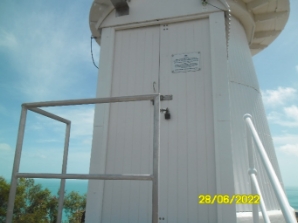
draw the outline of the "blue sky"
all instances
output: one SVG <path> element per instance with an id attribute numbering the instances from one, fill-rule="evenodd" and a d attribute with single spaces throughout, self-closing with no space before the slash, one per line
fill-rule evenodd
<path id="1" fill-rule="evenodd" d="M 75 1 L 66 0 L 62 1 L 47 1 L 33 0 L 27 1 L 1 0 L 0 5 L 0 176 L 10 179 L 22 102 L 27 102 L 95 97 L 97 77 L 97 69 L 93 66 L 90 54 L 90 34 L 88 22 L 89 10 L 93 0 Z M 298 1 L 291 0 L 291 11 L 290 18 L 282 34 L 267 48 L 253 58 L 260 85 L 272 135 L 285 186 L 298 186 L 297 172 L 298 168 L 298 36 Z M 36 172 L 61 172 L 63 142 L 65 125 L 29 112 L 28 117 L 21 166 L 21 171 Z M 47 109 L 73 121 L 70 145 L 68 172 L 73 173 L 88 173 L 92 135 L 93 106 L 74 106 L 66 108 L 53 108 Z M 93 48 L 97 65 L 99 60 L 99 47 L 94 43 Z"/>

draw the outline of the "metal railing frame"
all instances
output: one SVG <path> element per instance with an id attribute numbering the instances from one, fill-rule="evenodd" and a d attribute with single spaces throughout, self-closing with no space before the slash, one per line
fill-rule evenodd
<path id="1" fill-rule="evenodd" d="M 17 142 L 14 161 L 11 182 L 6 220 L 6 223 L 12 223 L 14 204 L 17 186 L 17 178 L 42 178 L 61 179 L 60 186 L 58 209 L 57 223 L 60 223 L 62 219 L 62 214 L 65 186 L 65 179 L 81 179 L 112 180 L 135 180 L 152 181 L 152 223 L 158 223 L 158 192 L 159 172 L 160 164 L 159 166 L 160 146 L 160 94 L 152 94 L 148 95 L 126 96 L 121 97 L 99 98 L 83 99 L 69 100 L 28 103 L 22 104 L 22 109 L 18 132 Z M 154 100 L 154 108 L 153 157 L 153 174 L 66 174 L 69 142 L 71 122 L 68 120 L 38 108 L 39 107 L 67 106 L 76 105 L 99 104 L 120 102 L 143 101 L 147 100 Z M 62 170 L 61 174 L 37 173 L 19 173 L 19 169 L 22 149 L 25 129 L 27 110 L 29 110 L 66 124 L 66 131 L 64 143 L 64 150 L 63 155 Z"/>
<path id="2" fill-rule="evenodd" d="M 244 118 L 246 125 L 247 139 L 247 143 L 249 162 L 249 168 L 248 173 L 250 177 L 252 185 L 252 193 L 260 194 L 260 206 L 261 210 L 265 223 L 270 223 L 270 220 L 266 210 L 266 207 L 262 195 L 258 182 L 256 175 L 257 171 L 255 168 L 254 163 L 253 150 L 255 143 L 256 147 L 266 171 L 269 179 L 282 211 L 284 217 L 287 223 L 295 223 L 297 222 L 295 218 L 294 214 L 289 204 L 286 196 L 272 165 L 264 147 L 256 130 L 252 121 L 252 116 L 249 114 L 245 114 L 243 118 Z M 253 205 L 253 215 L 254 223 L 258 223 L 259 219 L 258 206 Z"/>

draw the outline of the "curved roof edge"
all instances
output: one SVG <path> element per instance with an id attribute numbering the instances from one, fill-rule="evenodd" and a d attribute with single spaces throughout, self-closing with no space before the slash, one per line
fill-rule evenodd
<path id="1" fill-rule="evenodd" d="M 245 30 L 252 55 L 254 55 L 263 50 L 273 42 L 281 32 L 285 26 L 288 20 L 290 7 L 289 0 L 227 0 L 227 2 L 230 6 L 232 15 L 238 19 L 242 24 Z M 97 38 L 96 40 L 99 45 L 101 36 L 100 28 L 105 19 L 114 11 L 114 7 L 110 0 L 94 0 L 90 10 L 89 19 L 89 24 L 92 35 Z M 213 4 L 218 4 L 218 6 L 222 6 L 220 1 L 212 1 Z"/>

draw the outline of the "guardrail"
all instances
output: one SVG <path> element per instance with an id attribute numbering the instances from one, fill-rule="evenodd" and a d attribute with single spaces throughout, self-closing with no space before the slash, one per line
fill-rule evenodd
<path id="1" fill-rule="evenodd" d="M 86 179 L 109 180 L 139 180 L 152 181 L 152 223 L 158 223 L 158 193 L 159 171 L 160 139 L 160 94 L 153 94 L 149 95 L 127 96 L 121 97 L 99 98 L 70 100 L 29 103 L 22 104 L 22 109 L 18 132 L 17 142 L 14 161 L 11 182 L 6 220 L 6 223 L 12 223 L 13 214 L 17 185 L 17 178 L 42 178 L 61 179 L 60 187 L 58 208 L 57 223 L 60 223 L 62 219 L 62 214 L 65 186 L 65 179 Z M 68 152 L 70 133 L 71 121 L 68 120 L 43 110 L 38 107 L 66 106 L 77 105 L 95 104 L 138 101 L 144 101 L 147 100 L 154 100 L 154 111 L 153 154 L 153 174 L 66 174 Z M 22 149 L 26 122 L 27 110 L 29 110 L 66 124 L 66 131 L 64 143 L 64 150 L 63 155 L 62 170 L 61 174 L 31 173 L 19 173 L 19 169 Z"/>
<path id="2" fill-rule="evenodd" d="M 255 143 L 256 147 L 266 171 L 269 179 L 282 211 L 284 217 L 287 223 L 296 223 L 294 213 L 291 208 L 288 202 L 287 198 L 271 163 L 264 147 L 256 130 L 252 121 L 252 116 L 249 114 L 245 114 L 244 119 L 246 123 L 247 131 L 247 142 L 249 162 L 249 170 L 248 172 L 250 176 L 252 184 L 252 189 L 253 193 L 256 193 L 260 195 L 260 206 L 261 210 L 265 223 L 271 223 L 267 213 L 265 204 L 262 195 L 258 182 L 257 178 L 256 176 L 257 172 L 254 166 L 254 161 L 252 149 Z M 253 215 L 254 223 L 258 223 L 259 221 L 258 207 L 253 204 Z"/>

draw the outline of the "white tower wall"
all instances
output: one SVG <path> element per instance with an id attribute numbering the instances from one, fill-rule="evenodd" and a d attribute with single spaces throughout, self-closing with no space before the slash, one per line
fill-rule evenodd
<path id="1" fill-rule="evenodd" d="M 261 94 L 259 87 L 251 56 L 250 50 L 247 44 L 246 36 L 242 26 L 235 18 L 232 18 L 231 31 L 229 45 L 229 85 L 231 105 L 231 125 L 234 174 L 235 180 L 235 194 L 247 194 L 251 193 L 251 187 L 247 172 L 248 168 L 248 154 L 245 142 L 246 142 L 246 135 L 245 126 L 242 118 L 245 113 L 249 113 L 253 116 L 255 125 L 272 163 L 281 182 L 281 177 L 267 121 L 262 101 Z M 256 168 L 258 171 L 258 177 L 266 204 L 267 210 L 277 210 L 279 207 L 268 178 L 259 159 L 259 155 L 255 153 Z M 251 211 L 252 209 L 251 205 L 237 205 L 237 211 Z"/>
<path id="2" fill-rule="evenodd" d="M 241 218 L 239 213 L 252 211 L 251 205 L 199 205 L 197 197 L 201 194 L 227 194 L 231 196 L 235 194 L 251 194 L 251 187 L 248 174 L 248 158 L 246 144 L 246 136 L 243 115 L 248 112 L 253 115 L 256 127 L 279 178 L 281 178 L 262 102 L 259 88 L 251 57 L 251 52 L 256 53 L 263 47 L 262 42 L 268 45 L 274 38 L 266 38 L 270 33 L 262 32 L 262 23 L 255 24 L 252 14 L 264 10 L 259 3 L 230 2 L 233 14 L 231 27 L 227 26 L 226 19 L 223 12 L 210 5 L 203 5 L 195 0 L 133 1 L 129 3 L 130 10 L 129 15 L 117 17 L 109 0 L 97 0 L 92 6 L 90 14 L 90 27 L 101 46 L 100 64 L 97 97 L 105 97 L 159 93 L 165 95 L 173 95 L 173 101 L 161 101 L 161 108 L 170 108 L 171 120 L 165 120 L 161 113 L 161 136 L 159 208 L 160 223 L 211 222 L 235 223 L 240 221 L 251 222 L 251 217 Z M 90 169 L 90 173 L 128 174 L 152 173 L 152 117 L 153 107 L 150 102 L 131 102 L 129 103 L 96 106 Z M 88 190 L 86 222 L 90 223 L 147 222 L 151 221 L 151 182 L 109 181 L 90 181 Z M 268 180 L 257 154 L 255 154 L 259 181 L 268 210 L 278 210 L 279 208 Z M 182 55 L 199 57 L 199 69 L 182 72 L 173 72 L 173 59 Z M 217 0 L 211 3 L 220 8 L 226 7 Z M 226 37 L 228 28 L 231 28 L 228 49 Z M 259 30 L 258 36 L 264 39 L 254 38 L 254 30 Z M 283 17 L 278 25 L 284 22 Z"/>
<path id="3" fill-rule="evenodd" d="M 136 28 L 104 28 L 102 35 L 102 47 L 101 56 L 98 97 L 133 95 L 155 93 L 159 92 L 166 95 L 173 94 L 173 101 L 162 101 L 161 108 L 169 108 L 171 115 L 171 120 L 166 120 L 162 117 L 161 124 L 160 215 L 164 222 L 190 222 L 196 222 L 202 220 L 206 222 L 219 222 L 218 218 L 231 222 L 236 222 L 235 205 L 198 205 L 198 194 L 234 194 L 231 148 L 229 125 L 229 100 L 226 57 L 225 22 L 223 12 L 217 12 L 199 19 L 161 24 Z M 96 106 L 93 146 L 91 157 L 90 173 L 151 173 L 152 167 L 152 117 L 153 107 L 150 102 L 114 104 L 108 106 Z M 151 183 L 141 182 L 91 182 L 89 184 L 87 210 L 87 222 L 145 222 L 151 222 Z M 186 72 L 172 73 L 172 55 L 196 53 L 200 56 L 199 63 L 200 69 L 194 72 Z M 103 73 L 102 70 L 109 70 L 110 77 Z M 113 51 L 112 62 L 105 59 L 110 57 Z M 220 104 L 225 105 L 223 110 Z"/>

